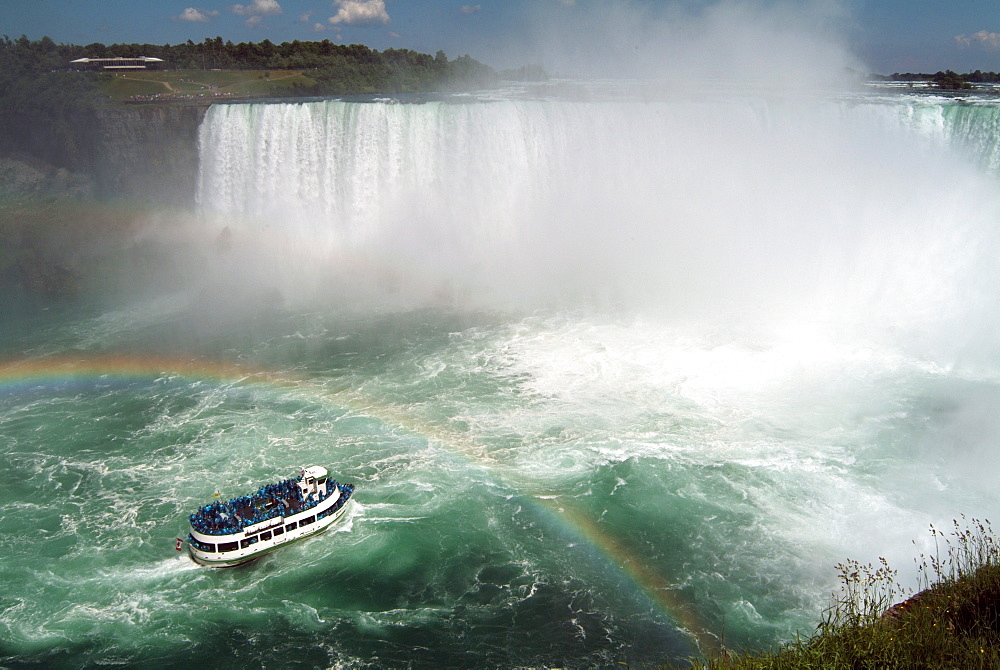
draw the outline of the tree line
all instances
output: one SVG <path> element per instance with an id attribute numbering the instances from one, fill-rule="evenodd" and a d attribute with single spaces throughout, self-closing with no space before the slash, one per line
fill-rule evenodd
<path id="1" fill-rule="evenodd" d="M 915 82 L 919 81 L 935 83 L 939 88 L 953 90 L 970 89 L 974 83 L 1000 83 L 1000 73 L 992 72 L 983 72 L 978 69 L 972 73 L 959 74 L 951 70 L 939 71 L 933 74 L 927 73 L 895 73 L 881 78 L 885 80 Z"/>
<path id="2" fill-rule="evenodd" d="M 175 70 L 204 69 L 305 70 L 316 85 L 302 87 L 292 92 L 304 95 L 330 95 L 364 93 L 399 93 L 480 88 L 496 85 L 502 74 L 466 55 L 450 59 L 440 50 L 434 56 L 406 49 L 389 49 L 381 52 L 360 44 L 340 45 L 329 41 L 295 41 L 276 44 L 266 39 L 257 43 L 224 41 L 221 37 L 207 38 L 198 44 L 190 40 L 178 45 L 128 44 L 58 44 L 48 37 L 30 41 L 24 35 L 14 40 L 4 34 L 0 45 L 0 104 L 18 99 L 23 106 L 39 96 L 46 98 L 45 89 L 82 89 L 96 81 L 94 74 L 69 72 L 71 61 L 82 58 L 134 57 L 147 56 L 162 59 L 166 68 Z M 75 102 L 57 103 L 89 106 L 93 96 L 85 94 Z"/>

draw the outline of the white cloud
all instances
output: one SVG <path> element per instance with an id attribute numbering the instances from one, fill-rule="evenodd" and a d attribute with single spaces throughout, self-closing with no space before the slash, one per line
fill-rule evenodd
<path id="1" fill-rule="evenodd" d="M 183 13 L 174 18 L 181 20 L 192 22 L 206 22 L 210 21 L 210 17 L 218 16 L 220 12 L 212 10 L 201 10 L 194 8 L 187 8 L 182 12 Z"/>
<path id="2" fill-rule="evenodd" d="M 314 12 L 310 10 L 303 13 L 299 15 L 299 21 L 305 23 L 309 22 Z"/>
<path id="3" fill-rule="evenodd" d="M 255 15 L 249 17 L 245 22 L 246 26 L 251 28 L 255 27 L 261 23 L 263 19 L 263 17 L 259 15 Z"/>
<path id="4" fill-rule="evenodd" d="M 282 13 L 282 8 L 277 0 L 254 0 L 251 4 L 245 5 L 234 4 L 229 8 L 237 15 L 257 16 L 268 15 L 274 15 Z"/>
<path id="5" fill-rule="evenodd" d="M 1000 33 L 992 32 L 982 30 L 970 35 L 961 35 L 955 36 L 955 40 L 960 46 L 965 47 L 979 46 L 987 50 L 1000 50 Z"/>
<path id="6" fill-rule="evenodd" d="M 478 12 L 482 9 L 481 5 L 477 4 L 478 5 L 463 5 L 460 11 L 464 14 L 473 14 Z"/>
<path id="7" fill-rule="evenodd" d="M 384 24 L 389 22 L 390 18 L 386 11 L 384 0 L 334 0 L 334 6 L 338 8 L 337 14 L 329 18 L 329 24 L 363 25 Z"/>
<path id="8" fill-rule="evenodd" d="M 314 32 L 321 32 L 325 30 L 326 26 L 321 23 L 317 22 L 313 24 L 313 28 L 312 28 Z"/>

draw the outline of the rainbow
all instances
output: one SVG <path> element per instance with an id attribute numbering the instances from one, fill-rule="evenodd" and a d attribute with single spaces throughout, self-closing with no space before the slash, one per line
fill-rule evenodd
<path id="1" fill-rule="evenodd" d="M 280 376 L 228 363 L 222 364 L 203 360 L 144 356 L 116 355 L 82 355 L 78 356 L 66 355 L 40 358 L 14 359 L 0 362 L 0 386 L 7 388 L 75 382 L 79 383 L 90 382 L 102 379 L 144 380 L 166 376 L 172 376 L 233 381 L 277 381 Z"/>
<path id="2" fill-rule="evenodd" d="M 597 551 L 604 561 L 627 577 L 641 595 L 693 637 L 703 655 L 714 655 L 721 651 L 719 640 L 700 620 L 693 603 L 685 602 L 666 578 L 651 567 L 643 557 L 596 522 L 564 500 L 554 500 L 513 482 L 514 477 L 471 437 L 429 424 L 401 408 L 378 402 L 355 391 L 333 391 L 310 384 L 307 378 L 253 368 L 244 364 L 211 361 L 206 359 L 144 356 L 118 354 L 100 355 L 81 354 L 0 361 L 0 393 L 13 394 L 39 389 L 74 387 L 113 383 L 127 383 L 174 378 L 207 380 L 230 385 L 261 385 L 278 387 L 287 392 L 305 393 L 313 400 L 329 403 L 396 426 L 446 448 L 474 465 L 484 467 L 496 480 L 507 488 L 520 491 L 547 518 Z"/>

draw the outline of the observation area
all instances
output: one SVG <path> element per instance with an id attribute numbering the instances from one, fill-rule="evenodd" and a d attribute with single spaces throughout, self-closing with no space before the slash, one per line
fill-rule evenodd
<path id="1" fill-rule="evenodd" d="M 81 58 L 71 61 L 71 65 L 98 69 L 111 70 L 131 70 L 157 68 L 165 61 L 154 57 L 141 56 L 139 57 L 120 57 L 98 58 Z"/>

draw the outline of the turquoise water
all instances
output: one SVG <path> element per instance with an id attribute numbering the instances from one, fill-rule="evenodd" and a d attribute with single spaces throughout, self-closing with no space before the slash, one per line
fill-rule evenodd
<path id="1" fill-rule="evenodd" d="M 987 154 L 955 136 L 956 102 L 899 100 L 580 103 L 535 100 L 456 105 L 329 104 L 215 107 L 203 126 L 200 206 L 180 223 L 152 215 L 142 244 L 160 248 L 163 264 L 127 286 L 70 305 L 19 300 L 4 314 L 0 376 L 0 657 L 12 667 L 175 666 L 209 662 L 218 667 L 583 667 L 656 664 L 720 648 L 762 648 L 813 629 L 836 586 L 834 565 L 848 557 L 870 562 L 883 555 L 912 582 L 912 558 L 927 545 L 927 524 L 943 526 L 960 514 L 987 517 L 996 509 L 997 349 L 993 341 L 996 189 Z M 213 497 L 243 494 L 315 462 L 358 488 L 348 518 L 332 531 L 231 571 L 201 568 L 173 549 L 190 513 Z M 269 199 L 278 219 L 233 191 L 288 178 L 291 164 L 299 172 Z M 300 151 L 246 168 L 264 145 Z M 312 143 L 271 135 L 309 127 Z M 912 187 L 934 177 L 937 191 Z"/>

